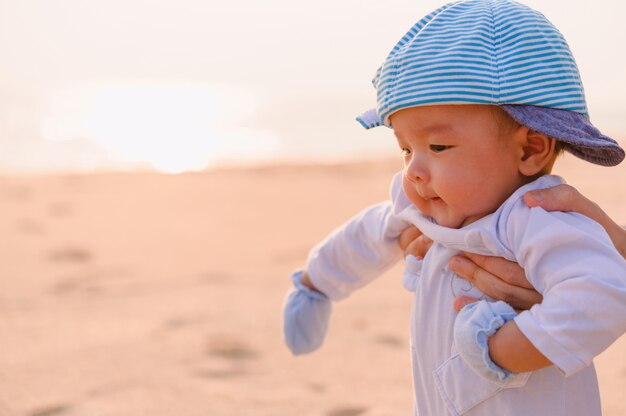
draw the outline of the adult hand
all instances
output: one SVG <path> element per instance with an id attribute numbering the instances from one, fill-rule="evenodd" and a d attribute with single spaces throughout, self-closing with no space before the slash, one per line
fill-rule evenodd
<path id="1" fill-rule="evenodd" d="M 576 189 L 569 185 L 562 184 L 552 188 L 530 191 L 524 195 L 524 200 L 529 207 L 540 207 L 548 211 L 575 211 L 588 217 L 600 224 L 606 231 L 618 251 L 626 260 L 626 231 L 609 217 L 598 205 L 581 194 Z"/>
<path id="2" fill-rule="evenodd" d="M 542 301 L 542 296 L 534 290 L 527 280 L 523 270 L 519 265 L 501 258 L 484 256 L 467 252 L 464 256 L 456 256 L 451 259 L 449 266 L 455 273 L 471 282 L 484 293 L 497 300 L 503 300 L 518 309 L 528 309 L 533 305 Z M 582 195 L 574 188 L 568 185 L 563 184 L 548 189 L 529 191 L 524 196 L 524 200 L 529 207 L 540 207 L 548 211 L 576 211 L 594 220 L 604 227 L 617 250 L 626 258 L 626 231 L 612 220 L 599 206 Z M 413 226 L 404 231 L 400 238 L 400 245 L 405 252 L 405 256 L 411 254 L 422 259 L 432 242 Z M 478 299 L 467 297 L 458 297 L 454 303 L 455 309 L 459 310 L 468 303 L 474 302 Z"/>
<path id="3" fill-rule="evenodd" d="M 525 310 L 542 301 L 543 297 L 532 286 L 526 278 L 524 271 L 518 264 L 499 257 L 484 256 L 466 252 L 464 256 L 454 256 L 449 263 L 450 269 L 457 274 L 470 282 L 484 293 L 494 299 L 504 301 L 516 309 Z M 478 301 L 478 299 L 465 296 L 460 296 L 455 299 L 454 304 L 455 309 L 459 311 L 467 304 Z"/>
<path id="4" fill-rule="evenodd" d="M 542 296 L 534 290 L 526 278 L 523 269 L 517 264 L 498 257 L 488 257 L 466 252 L 465 256 L 456 256 L 452 258 L 449 265 L 452 271 L 466 279 L 479 288 L 482 292 L 495 299 L 505 301 L 515 308 L 520 309 L 528 309 L 533 305 L 542 301 Z M 403 231 L 399 239 L 399 244 L 406 256 L 410 254 L 419 259 L 423 258 L 432 244 L 432 240 L 424 235 L 416 227 L 412 226 Z M 457 311 L 467 304 L 474 302 L 479 299 L 465 296 L 455 298 L 454 306 Z"/>

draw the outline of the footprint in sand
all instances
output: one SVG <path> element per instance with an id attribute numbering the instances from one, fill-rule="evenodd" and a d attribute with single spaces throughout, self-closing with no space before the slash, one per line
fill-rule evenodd
<path id="1" fill-rule="evenodd" d="M 65 248 L 56 249 L 49 253 L 48 257 L 50 261 L 59 262 L 81 263 L 90 261 L 94 255 L 90 251 L 80 247 L 63 247 Z"/>
<path id="2" fill-rule="evenodd" d="M 326 386 L 322 384 L 318 383 L 310 383 L 306 385 L 308 387 L 310 391 L 320 394 L 325 392 L 326 390 Z"/>
<path id="3" fill-rule="evenodd" d="M 36 220 L 32 219 L 20 219 L 16 224 L 16 228 L 21 232 L 27 234 L 43 234 L 45 230 L 44 225 L 40 222 Z"/>
<path id="4" fill-rule="evenodd" d="M 57 283 L 51 288 L 51 292 L 57 295 L 61 295 L 80 292 L 81 293 L 91 293 L 93 294 L 101 292 L 101 287 L 93 281 L 87 278 L 79 277 L 72 277 L 63 279 Z"/>
<path id="5" fill-rule="evenodd" d="M 71 406 L 63 404 L 58 404 L 56 405 L 51 405 L 40 408 L 32 411 L 28 413 L 28 416 L 54 416 L 61 415 L 70 410 Z"/>
<path id="6" fill-rule="evenodd" d="M 67 202 L 56 202 L 49 205 L 48 210 L 49 215 L 56 218 L 60 218 L 67 217 L 71 216 L 72 212 L 73 212 L 71 204 Z"/>
<path id="7" fill-rule="evenodd" d="M 211 370 L 200 370 L 194 372 L 194 376 L 201 378 L 216 379 L 227 379 L 239 377 L 244 376 L 250 374 L 242 369 L 213 369 Z"/>
<path id="8" fill-rule="evenodd" d="M 194 370 L 192 374 L 197 377 L 211 379 L 227 379 L 239 377 L 249 374 L 245 369 L 245 361 L 258 358 L 259 354 L 255 350 L 236 338 L 229 336 L 214 336 L 208 342 L 206 349 L 206 354 L 214 358 L 218 358 L 218 361 L 213 360 L 211 364 L 223 368 L 215 368 Z"/>
<path id="9" fill-rule="evenodd" d="M 355 318 L 352 322 L 352 328 L 353 328 L 358 331 L 365 331 L 370 327 L 369 323 L 366 319 L 362 318 Z"/>
<path id="10" fill-rule="evenodd" d="M 2 191 L 2 196 L 8 199 L 21 202 L 25 202 L 30 200 L 32 195 L 32 191 L 26 187 L 13 187 L 11 188 L 7 188 Z"/>
<path id="11" fill-rule="evenodd" d="M 206 271 L 198 274 L 198 284 L 222 284 L 234 281 L 234 277 L 229 273 L 217 270 L 213 270 L 209 271 Z"/>
<path id="12" fill-rule="evenodd" d="M 393 335 L 387 334 L 380 334 L 374 338 L 374 342 L 388 347 L 397 348 L 404 348 L 408 343 L 402 338 Z"/>
<path id="13" fill-rule="evenodd" d="M 204 324 L 206 322 L 206 318 L 198 313 L 193 315 L 177 316 L 173 316 L 168 319 L 164 322 L 162 326 L 164 330 L 172 330 L 180 329 L 192 326 L 196 326 Z"/>
<path id="14" fill-rule="evenodd" d="M 237 361 L 258 358 L 259 354 L 253 349 L 246 344 L 237 339 L 225 336 L 211 338 L 208 343 L 206 349 L 207 354 L 213 356 Z"/>
<path id="15" fill-rule="evenodd" d="M 325 414 L 328 416 L 355 416 L 360 415 L 367 411 L 367 409 L 362 407 L 344 407 L 340 408 L 337 408 L 332 410 Z"/>
<path id="16" fill-rule="evenodd" d="M 127 284 L 126 277 L 132 275 L 132 270 L 122 267 L 116 267 L 89 269 L 74 274 L 59 276 L 56 281 L 50 288 L 50 292 L 56 295 L 63 295 L 75 293 L 82 294 L 100 294 L 105 290 L 109 293 L 120 293 L 119 288 L 123 287 Z"/>

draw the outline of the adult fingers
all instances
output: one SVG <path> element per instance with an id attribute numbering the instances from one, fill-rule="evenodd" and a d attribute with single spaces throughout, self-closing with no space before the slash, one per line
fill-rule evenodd
<path id="1" fill-rule="evenodd" d="M 491 274 L 498 277 L 511 285 L 532 289 L 534 288 L 527 279 L 524 270 L 516 263 L 500 257 L 490 256 L 483 256 L 476 253 L 463 253 L 474 263 Z"/>
<path id="2" fill-rule="evenodd" d="M 550 211 L 574 211 L 584 215 L 599 223 L 605 229 L 618 251 L 626 258 L 626 233 L 623 228 L 610 218 L 598 205 L 581 194 L 574 188 L 566 184 L 562 184 L 551 188 L 529 191 L 524 195 L 524 199 L 529 207 L 534 207 L 538 206 Z"/>
<path id="3" fill-rule="evenodd" d="M 524 196 L 524 200 L 529 207 L 541 207 L 548 211 L 579 211 L 581 208 L 586 211 L 586 205 L 590 204 L 595 205 L 579 193 L 576 189 L 569 185 L 565 184 L 561 184 L 551 188 L 535 190 L 527 192 Z M 586 215 L 586 212 L 580 212 Z"/>
<path id="4" fill-rule="evenodd" d="M 505 301 L 513 307 L 517 309 L 525 310 L 542 301 L 542 296 L 534 290 L 510 284 L 480 267 L 469 259 L 461 256 L 455 256 L 450 262 L 450 266 L 451 270 L 472 283 L 484 293 L 493 299 Z"/>

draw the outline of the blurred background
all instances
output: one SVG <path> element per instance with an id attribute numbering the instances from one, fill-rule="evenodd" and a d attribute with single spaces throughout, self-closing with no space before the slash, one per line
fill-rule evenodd
<path id="1" fill-rule="evenodd" d="M 353 118 L 376 103 L 370 78 L 393 45 L 420 18 L 445 1 L 320 0 L 307 3 L 279 0 L 254 1 L 172 0 L 0 0 L 0 372 L 0 416 L 211 415 L 275 415 L 382 416 L 409 414 L 413 402 L 408 342 L 411 295 L 402 289 L 400 264 L 365 289 L 336 305 L 327 341 L 316 354 L 293 358 L 282 342 L 281 305 L 290 285 L 289 274 L 304 263 L 309 249 L 339 224 L 368 205 L 388 198 L 388 183 L 402 161 L 389 129 L 363 130 Z M 626 6 L 620 1 L 529 0 L 524 3 L 543 12 L 566 36 L 581 69 L 592 120 L 604 132 L 619 140 L 626 138 L 626 59 L 624 55 Z M 626 167 L 599 168 L 565 155 L 555 171 L 603 207 L 618 223 L 626 224 Z M 626 415 L 626 340 L 624 336 L 596 360 L 605 416 Z"/>
<path id="2" fill-rule="evenodd" d="M 2 0 L 0 9 L 0 172 L 35 172 L 152 169 L 165 172 L 199 170 L 213 165 L 283 161 L 359 159 L 395 153 L 395 147 L 386 131 L 363 132 L 353 118 L 375 104 L 375 94 L 369 80 L 392 46 L 418 19 L 446 1 L 393 1 L 383 4 L 369 0 L 321 1 L 306 4 L 280 0 L 257 1 L 139 0 L 86 1 L 82 0 Z M 626 29 L 622 22 L 626 7 L 622 2 L 549 1 L 529 0 L 524 3 L 543 12 L 564 34 L 577 58 L 586 90 L 592 120 L 607 134 L 620 138 L 626 136 L 626 108 L 621 102 L 626 93 L 626 58 L 623 53 Z"/>

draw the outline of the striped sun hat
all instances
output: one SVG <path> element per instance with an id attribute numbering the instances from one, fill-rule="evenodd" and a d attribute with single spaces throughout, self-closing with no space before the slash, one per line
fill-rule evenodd
<path id="1" fill-rule="evenodd" d="M 373 79 L 373 84 L 377 91 L 377 107 L 356 118 L 366 129 L 383 125 L 390 127 L 389 116 L 395 112 L 408 107 L 450 104 L 474 104 L 499 105 L 519 123 L 563 142 L 566 149 L 575 155 L 590 162 L 607 166 L 618 165 L 624 158 L 624 150 L 612 139 L 602 134 L 590 123 L 581 78 L 574 58 L 562 34 L 540 13 L 526 6 L 510 0 L 460 0 L 446 5 L 429 14 L 412 27 L 391 51 Z"/>

